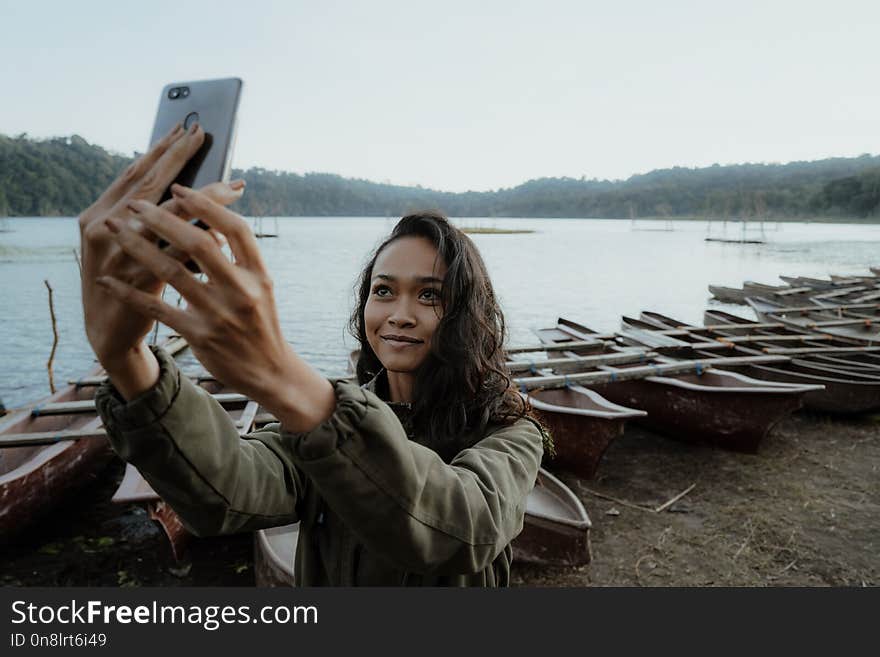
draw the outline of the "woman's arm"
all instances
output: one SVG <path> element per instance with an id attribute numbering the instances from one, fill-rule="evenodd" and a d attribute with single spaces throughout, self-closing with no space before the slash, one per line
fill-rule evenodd
<path id="1" fill-rule="evenodd" d="M 112 445 L 121 458 L 135 465 L 160 496 L 180 515 L 188 529 L 200 536 L 231 533 L 298 521 L 298 505 L 304 498 L 306 482 L 289 455 L 277 430 L 271 428 L 256 432 L 242 439 L 230 417 L 210 395 L 181 375 L 172 358 L 160 349 L 156 349 L 154 360 L 157 364 L 158 380 L 151 389 L 126 403 L 109 384 L 100 388 L 95 400 Z"/>
<path id="2" fill-rule="evenodd" d="M 376 396 L 350 383 L 336 383 L 337 409 L 331 418 L 310 432 L 282 434 L 290 441 L 293 461 L 332 509 L 372 552 L 383 556 L 410 572 L 444 574 L 474 573 L 486 568 L 522 529 L 526 499 L 534 485 L 543 452 L 541 433 L 528 419 L 507 427 L 500 427 L 471 448 L 464 450 L 448 465 L 432 450 L 409 440 L 393 411 Z"/>
<path id="3" fill-rule="evenodd" d="M 159 250 L 155 243 L 137 231 L 111 217 L 105 223 L 123 253 L 158 279 L 171 285 L 188 301 L 185 309 L 174 307 L 114 275 L 103 275 L 94 281 L 113 298 L 143 316 L 160 321 L 179 332 L 188 342 L 199 361 L 214 375 L 232 388 L 256 400 L 292 430 L 307 431 L 329 417 L 334 410 L 335 400 L 331 384 L 297 355 L 282 335 L 277 315 L 273 286 L 250 228 L 242 218 L 198 191 L 173 185 L 174 199 L 189 216 L 197 216 L 228 241 L 234 260 L 230 261 L 210 235 L 188 223 L 179 221 L 165 209 L 143 200 L 132 201 L 126 206 L 146 228 L 193 258 L 207 275 L 207 281 L 199 280 L 178 260 Z"/>

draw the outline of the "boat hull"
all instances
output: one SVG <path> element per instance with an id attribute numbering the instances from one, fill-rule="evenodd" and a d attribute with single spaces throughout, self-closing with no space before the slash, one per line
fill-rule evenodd
<path id="1" fill-rule="evenodd" d="M 595 392 L 579 386 L 572 386 L 568 388 L 533 391 L 528 394 L 529 403 L 541 422 L 549 431 L 552 437 L 555 454 L 552 458 L 545 453 L 543 466 L 552 470 L 563 469 L 584 478 L 591 478 L 595 475 L 602 457 L 613 440 L 622 435 L 627 419 L 644 416 L 644 411 L 627 408 L 611 403 Z"/>
<path id="2" fill-rule="evenodd" d="M 672 385 L 667 381 L 659 381 L 664 377 L 652 377 L 642 380 L 617 382 L 591 388 L 612 401 L 647 410 L 647 416 L 636 421 L 645 426 L 675 439 L 691 442 L 706 442 L 728 450 L 750 453 L 756 453 L 762 440 L 777 423 L 802 405 L 802 396 L 781 391 L 750 394 L 739 391 L 708 390 L 699 388 L 685 389 Z"/>
<path id="3" fill-rule="evenodd" d="M 810 411 L 843 415 L 853 415 L 874 412 L 880 409 L 880 386 L 869 381 L 850 379 L 844 376 L 824 376 L 818 371 L 808 372 L 795 365 L 791 365 L 784 368 L 762 365 L 750 365 L 739 370 L 756 379 L 803 384 L 815 384 L 824 385 L 825 389 L 808 392 L 804 397 L 804 408 Z M 706 311 L 704 321 L 708 324 L 717 324 L 730 323 L 732 327 L 738 327 L 751 333 L 750 325 L 755 323 L 750 320 L 715 311 Z"/>
<path id="4" fill-rule="evenodd" d="M 613 403 L 646 411 L 647 416 L 633 420 L 640 424 L 671 437 L 690 442 L 705 442 L 730 450 L 755 454 L 761 441 L 779 421 L 801 406 L 807 388 L 798 389 L 785 383 L 774 385 L 756 381 L 732 372 L 712 370 L 708 372 L 670 377 L 656 377 L 586 386 Z M 556 328 L 562 332 L 571 331 L 572 336 L 591 333 L 590 329 L 560 318 Z"/>
<path id="5" fill-rule="evenodd" d="M 81 487 L 94 479 L 115 457 L 105 438 L 75 441 L 54 445 L 41 451 L 29 464 L 5 474 L 0 480 L 0 542 L 4 542 L 25 530 L 50 512 L 61 502 L 68 499 Z"/>
<path id="6" fill-rule="evenodd" d="M 73 494 L 77 489 L 95 479 L 114 457 L 108 441 L 104 437 L 69 441 L 62 441 L 48 446 L 0 448 L 0 541 L 4 542 L 24 531 Z M 0 419 L 0 435 L 77 430 L 87 427 L 100 428 L 100 423 L 94 413 L 74 415 L 35 415 L 28 411 L 19 411 Z M 38 402 L 37 407 L 43 404 L 88 400 L 94 396 L 94 390 L 79 389 L 71 385 Z"/>

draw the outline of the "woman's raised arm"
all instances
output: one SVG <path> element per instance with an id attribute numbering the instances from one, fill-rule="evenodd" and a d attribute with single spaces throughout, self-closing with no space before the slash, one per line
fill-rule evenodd
<path id="1" fill-rule="evenodd" d="M 141 232 L 111 217 L 105 222 L 114 242 L 126 256 L 151 273 L 155 279 L 172 285 L 187 301 L 186 309 L 174 307 L 119 276 L 107 273 L 96 281 L 115 301 L 128 307 L 139 315 L 163 322 L 186 338 L 199 361 L 220 380 L 232 388 L 254 399 L 274 414 L 288 431 L 308 431 L 331 416 L 336 402 L 332 385 L 297 355 L 282 335 L 278 319 L 272 282 L 261 257 L 255 238 L 245 220 L 201 192 L 173 185 L 174 199 L 187 216 L 198 217 L 227 240 L 234 258 L 231 262 L 208 233 L 190 224 L 179 221 L 168 210 L 146 200 L 128 201 L 126 206 L 145 228 L 193 258 L 208 277 L 204 282 L 193 276 L 181 262 L 165 253 Z"/>
<path id="2" fill-rule="evenodd" d="M 148 297 L 158 299 L 165 284 L 140 263 L 126 255 L 116 242 L 108 226 L 108 220 L 127 226 L 148 241 L 156 237 L 134 218 L 126 206 L 136 198 L 156 203 L 186 163 L 197 151 L 204 141 L 204 132 L 197 126 L 186 132 L 178 125 L 143 156 L 129 166 L 79 218 L 82 258 L 82 298 L 87 336 L 96 355 L 123 396 L 130 399 L 154 385 L 158 376 L 158 365 L 142 341 L 154 322 L 150 316 L 132 312 L 129 306 L 120 302 L 97 283 L 98 277 L 109 276 L 122 280 Z M 229 205 L 240 197 L 244 188 L 243 180 L 227 184 L 219 183 L 206 187 L 202 192 L 220 205 Z M 184 213 L 179 203 L 172 199 L 162 205 L 173 222 L 180 223 Z M 170 252 L 168 257 L 185 258 L 181 252 Z"/>

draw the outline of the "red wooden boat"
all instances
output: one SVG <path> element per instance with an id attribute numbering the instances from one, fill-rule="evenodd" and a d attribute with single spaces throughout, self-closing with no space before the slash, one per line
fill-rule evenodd
<path id="1" fill-rule="evenodd" d="M 674 438 L 690 441 L 708 442 L 727 449 L 755 453 L 762 439 L 777 422 L 801 406 L 804 395 L 815 387 L 755 380 L 733 372 L 706 368 L 702 373 L 682 374 L 671 376 L 653 376 L 637 380 L 619 381 L 587 386 L 612 402 L 646 411 L 647 416 L 634 420 Z M 538 331 L 542 340 L 562 341 L 580 339 L 596 333 L 584 326 L 560 317 L 555 328 Z"/>
<path id="2" fill-rule="evenodd" d="M 592 478 L 606 449 L 613 440 L 623 434 L 626 420 L 646 416 L 645 411 L 624 407 L 606 400 L 595 391 L 576 385 L 563 388 L 531 391 L 525 394 L 539 418 L 551 433 L 555 449 L 555 458 L 549 459 L 545 456 L 544 465 L 550 469 L 561 468 L 585 478 Z"/>
<path id="3" fill-rule="evenodd" d="M 24 409 L 10 411 L 0 421 L 0 541 L 5 541 L 25 529 L 70 496 L 82 485 L 94 480 L 114 456 L 106 438 L 101 421 L 94 409 L 95 381 L 106 375 L 101 368 L 96 368 L 78 382 L 68 384 L 55 393 Z M 187 343 L 178 338 L 165 343 L 166 348 L 175 351 L 185 347 Z"/>

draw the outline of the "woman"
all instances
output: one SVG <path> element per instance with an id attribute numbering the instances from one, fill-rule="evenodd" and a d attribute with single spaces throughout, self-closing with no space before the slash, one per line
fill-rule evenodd
<path id="1" fill-rule="evenodd" d="M 197 535 L 228 533 L 300 521 L 295 577 L 301 585 L 508 585 L 512 541 L 522 528 L 526 497 L 533 486 L 543 451 L 541 427 L 531 420 L 503 371 L 503 320 L 479 254 L 468 239 L 437 214 L 406 216 L 364 270 L 353 325 L 361 344 L 357 384 L 324 379 L 299 357 L 281 334 L 270 279 L 246 222 L 224 207 L 240 196 L 244 184 L 214 185 L 200 192 L 173 185 L 173 199 L 158 207 L 154 203 L 205 138 L 198 126 L 187 132 L 177 128 L 117 180 L 80 218 L 83 241 L 83 300 L 88 338 L 113 383 L 100 389 L 96 401 L 115 450 L 136 467 Z M 143 339 L 155 319 L 183 334 L 201 363 L 221 381 L 259 402 L 280 421 L 242 439 L 220 405 L 181 374 L 165 352 L 145 347 Z M 159 293 L 168 282 L 188 301 L 185 309 L 164 304 Z M 188 255 L 208 276 L 202 283 L 181 263 Z M 213 229 L 208 233 L 183 220 L 197 216 Z M 234 261 L 223 256 L 216 234 L 228 242 Z M 175 249 L 167 253 L 155 245 L 161 237 Z"/>

